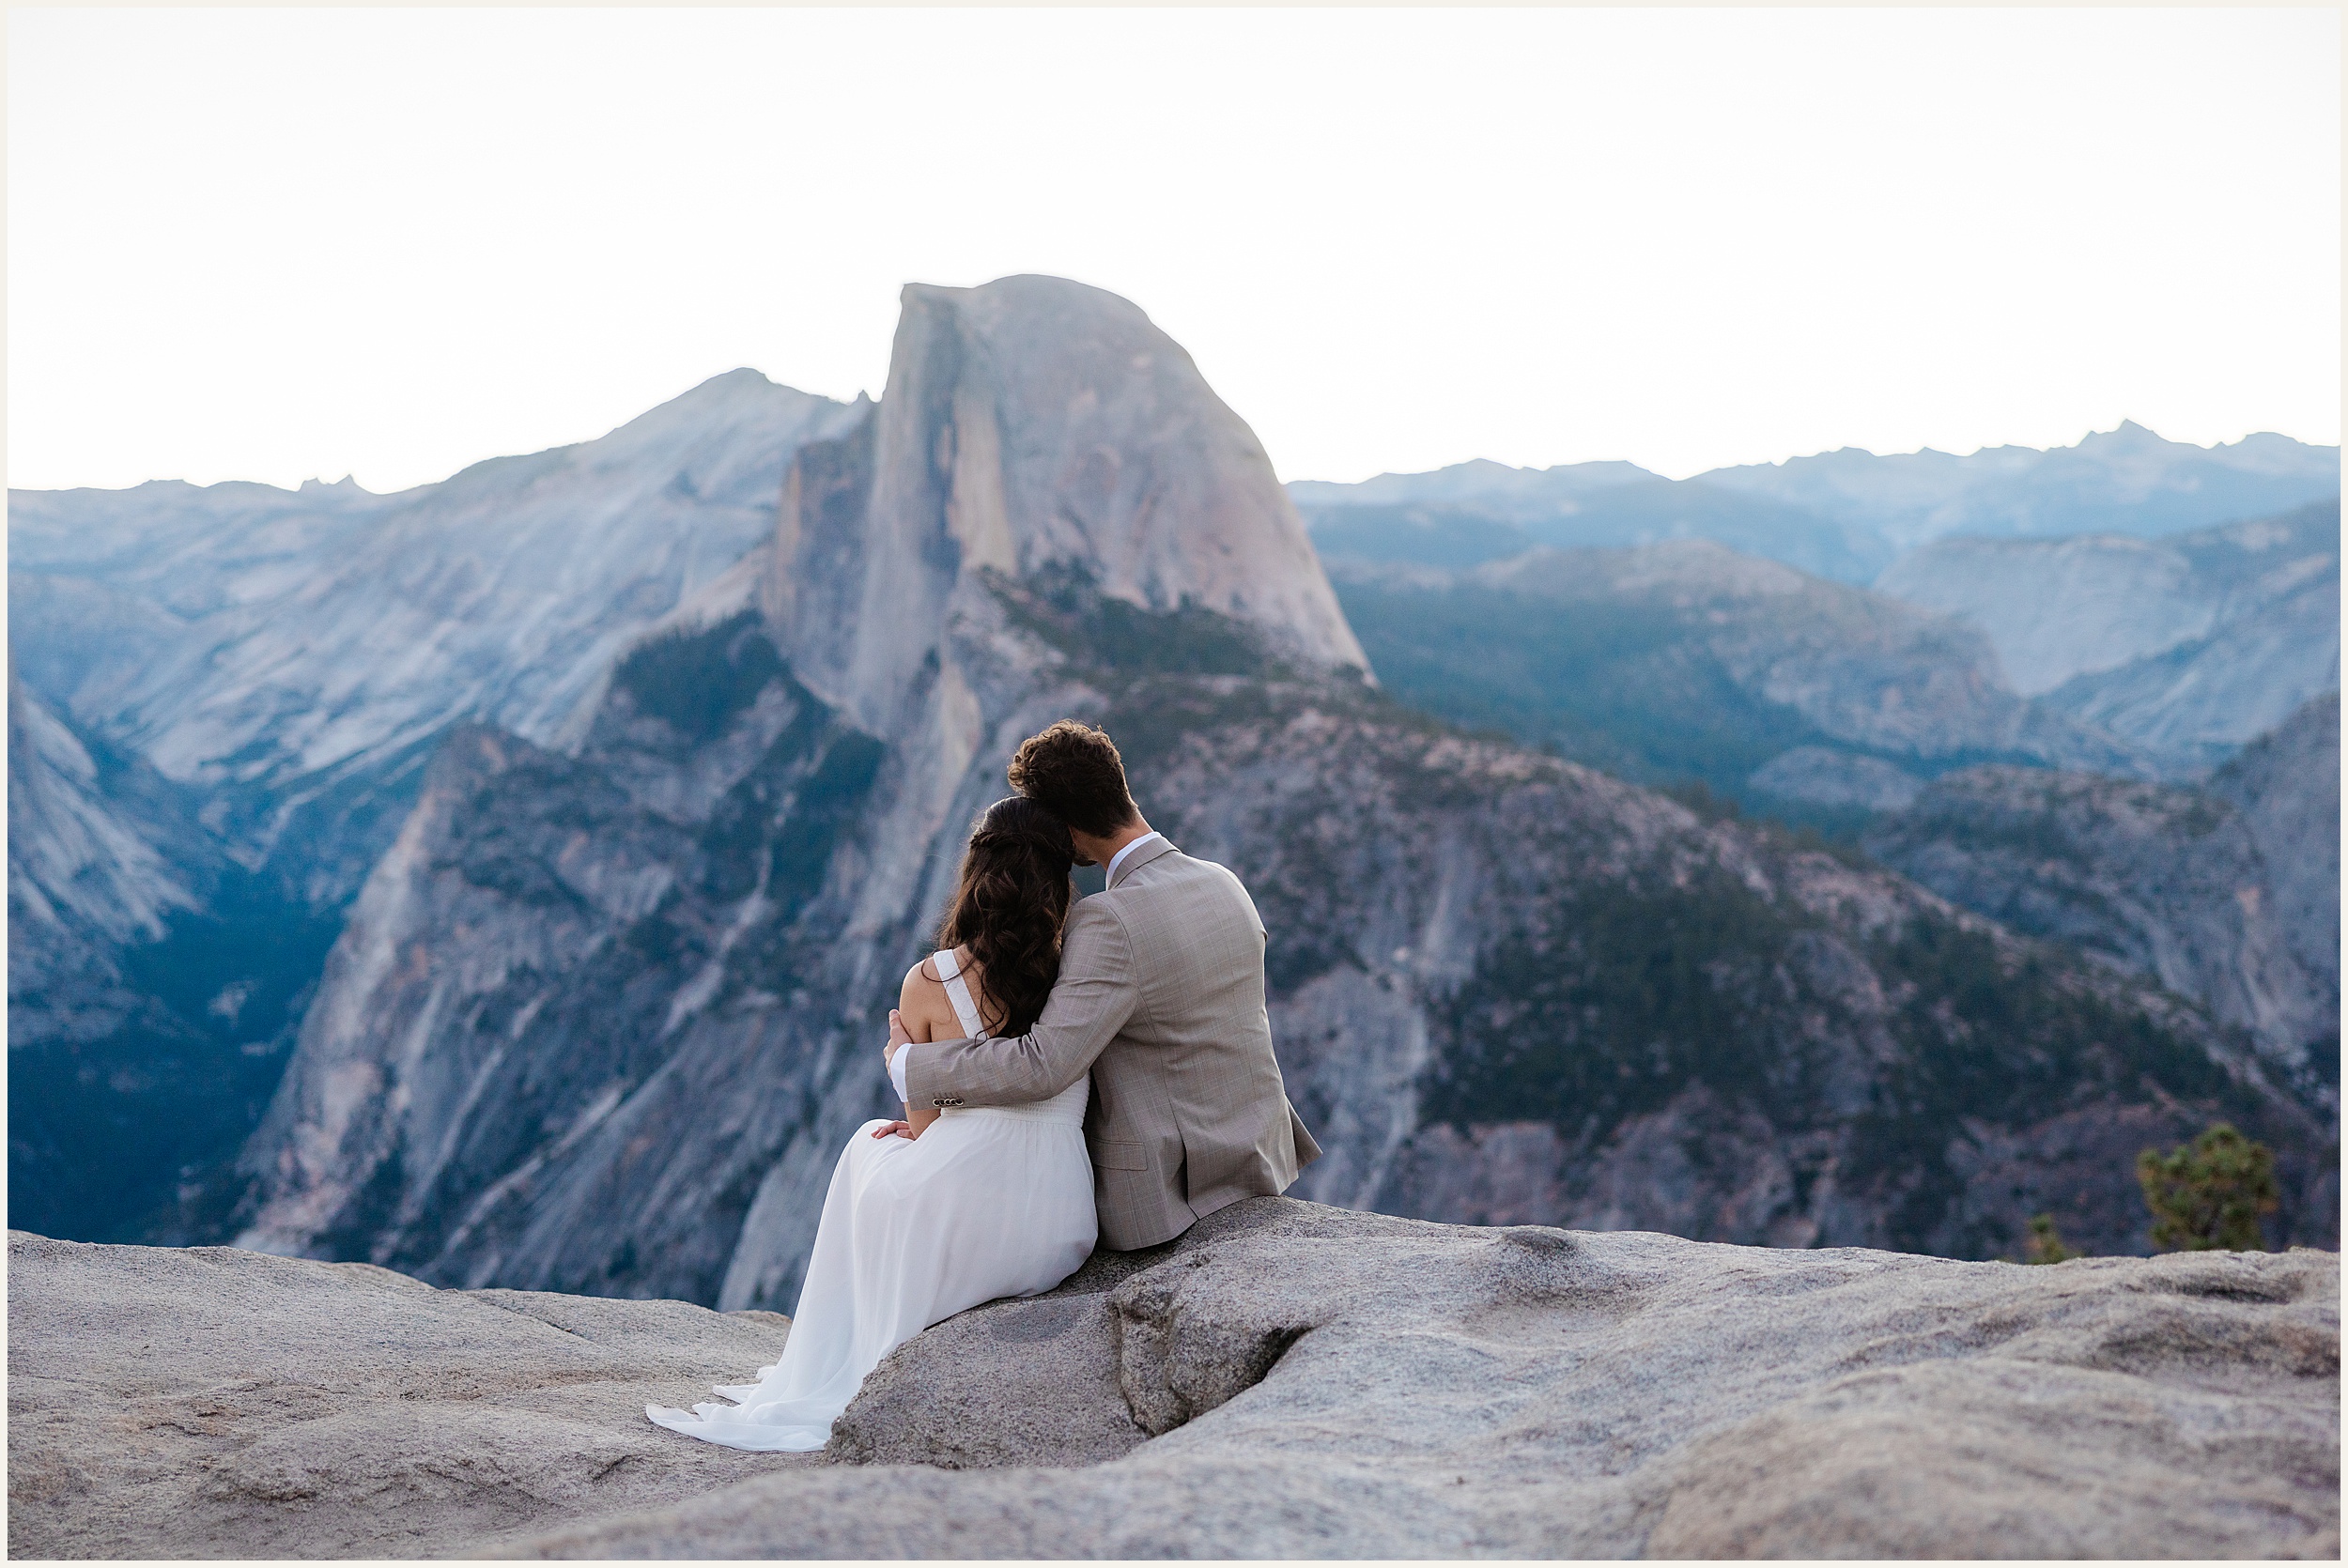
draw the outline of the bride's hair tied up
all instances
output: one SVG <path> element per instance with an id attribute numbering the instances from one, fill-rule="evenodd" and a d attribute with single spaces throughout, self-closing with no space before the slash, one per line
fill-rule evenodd
<path id="1" fill-rule="evenodd" d="M 936 938 L 938 948 L 968 947 L 972 964 L 978 969 L 988 1032 L 1002 1037 L 1024 1035 L 1040 1017 L 1058 973 L 1061 939 L 1071 900 L 1074 851 L 1065 823 L 1033 802 L 1015 794 L 992 804 L 977 819 L 962 866 L 959 883 Z"/>

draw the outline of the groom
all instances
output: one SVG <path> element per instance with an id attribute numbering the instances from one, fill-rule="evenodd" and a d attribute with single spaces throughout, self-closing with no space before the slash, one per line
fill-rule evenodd
<path id="1" fill-rule="evenodd" d="M 1024 1038 L 911 1042 L 893 1009 L 887 1064 L 900 1100 L 916 1107 L 999 1106 L 1044 1099 L 1092 1073 L 1086 1135 L 1094 1167 L 1101 1245 L 1124 1252 L 1171 1240 L 1202 1217 L 1247 1197 L 1280 1193 L 1321 1151 L 1287 1100 L 1265 1011 L 1264 929 L 1247 891 L 1227 868 L 1186 856 L 1143 821 L 1131 797 L 1119 751 L 1104 732 L 1063 720 L 1024 742 L 1008 768 L 1011 787 L 1066 822 L 1080 864 L 1106 865 L 1106 891 L 1077 901 L 1068 918 L 1058 977 L 1041 1019 Z"/>

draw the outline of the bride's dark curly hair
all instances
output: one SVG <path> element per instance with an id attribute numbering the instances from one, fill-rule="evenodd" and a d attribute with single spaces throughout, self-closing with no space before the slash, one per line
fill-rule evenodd
<path id="1" fill-rule="evenodd" d="M 941 950 L 967 945 L 981 984 L 977 1001 L 989 1032 L 998 1037 L 1024 1036 L 1039 1018 L 1058 974 L 1062 935 L 1071 900 L 1074 851 L 1065 823 L 1033 802 L 1015 794 L 995 802 L 978 818 L 962 865 L 959 884 L 935 939 Z"/>

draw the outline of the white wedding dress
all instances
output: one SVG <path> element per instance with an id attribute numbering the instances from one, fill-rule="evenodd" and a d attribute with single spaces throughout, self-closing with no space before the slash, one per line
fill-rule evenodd
<path id="1" fill-rule="evenodd" d="M 1023 1105 L 948 1109 L 917 1139 L 870 1136 L 884 1121 L 868 1122 L 853 1136 L 835 1167 L 796 1314 L 781 1357 L 751 1384 L 716 1389 L 734 1405 L 703 1402 L 691 1412 L 647 1406 L 646 1416 L 670 1430 L 742 1450 L 800 1452 L 824 1447 L 834 1422 L 879 1360 L 924 1328 L 984 1301 L 1047 1291 L 1075 1270 L 1094 1249 L 1097 1222 L 1091 1169 L 1082 1129 L 1090 1082 L 1084 1077 L 1048 1100 Z M 970 1038 L 983 1038 L 980 1018 L 952 952 L 939 952 L 935 961 L 961 1025 Z"/>

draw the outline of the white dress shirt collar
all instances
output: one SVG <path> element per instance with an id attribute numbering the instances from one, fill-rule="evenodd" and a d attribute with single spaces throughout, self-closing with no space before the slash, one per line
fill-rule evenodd
<path id="1" fill-rule="evenodd" d="M 1119 869 L 1134 852 L 1154 841 L 1164 841 L 1162 834 L 1152 831 L 1133 840 L 1115 853 L 1109 863 L 1104 875 L 1104 884 L 1114 884 Z"/>

